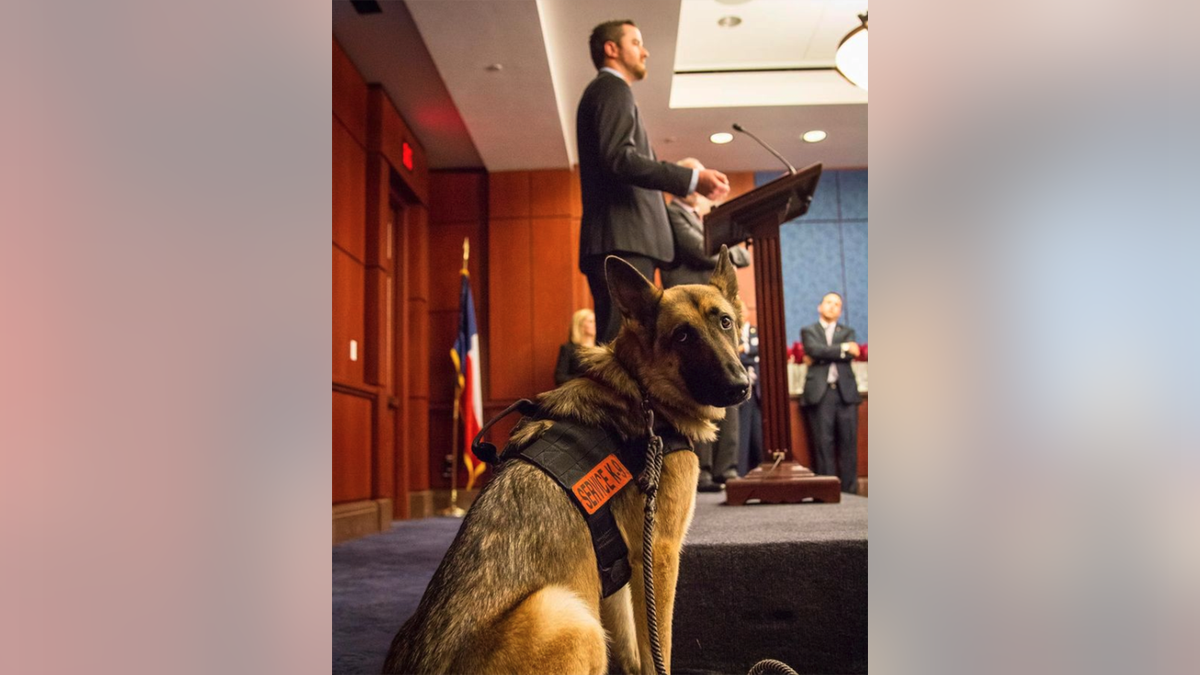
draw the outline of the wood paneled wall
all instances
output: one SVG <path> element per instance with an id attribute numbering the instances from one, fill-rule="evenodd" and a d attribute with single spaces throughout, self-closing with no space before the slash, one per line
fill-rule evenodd
<path id="1" fill-rule="evenodd" d="M 407 395 L 408 407 L 405 418 L 409 422 L 401 429 L 407 444 L 406 465 L 399 469 L 397 482 L 407 482 L 410 492 L 424 492 L 430 489 L 428 465 L 429 449 L 428 429 L 430 400 L 430 370 L 428 366 L 432 351 L 430 337 L 431 320 L 430 316 L 429 213 L 423 206 L 409 210 L 404 234 L 401 238 L 409 264 L 407 278 L 407 295 L 406 344 L 402 356 L 407 366 Z"/>
<path id="2" fill-rule="evenodd" d="M 429 452 L 425 429 L 428 418 L 428 282 L 428 176 L 425 153 L 380 87 L 366 83 L 339 45 L 333 40 L 332 217 L 332 333 L 333 503 L 375 502 L 376 530 L 396 515 L 407 516 L 409 490 L 429 489 L 425 468 Z M 357 534 L 372 530 L 355 521 L 342 529 Z M 371 515 L 371 510 L 341 509 L 341 514 Z M 334 508 L 335 540 L 339 530 L 339 508 Z M 414 480 L 414 467 L 422 469 Z"/>
<path id="3" fill-rule="evenodd" d="M 581 208 L 577 173 L 565 170 L 493 173 L 489 177 L 488 259 L 490 312 L 489 333 L 493 357 L 486 368 L 492 383 L 489 393 L 489 403 L 506 405 L 517 399 L 555 388 L 554 373 L 559 347 L 568 339 L 571 317 L 577 309 L 593 306 L 585 278 L 578 270 L 579 227 Z"/>
<path id="4" fill-rule="evenodd" d="M 335 41 L 333 45 L 332 186 L 332 382 L 346 389 L 332 391 L 333 436 L 332 440 L 333 472 L 332 499 L 334 504 L 371 498 L 373 426 L 373 400 L 366 391 L 356 392 L 365 385 L 362 352 L 365 330 L 366 249 L 365 236 L 366 190 L 366 114 L 367 86 Z M 356 353 L 350 352 L 352 342 Z"/>
<path id="5" fill-rule="evenodd" d="M 333 443 L 333 476 L 332 481 L 333 503 L 371 499 L 372 402 L 370 398 L 334 391 L 332 395 L 332 413 L 334 422 Z"/>

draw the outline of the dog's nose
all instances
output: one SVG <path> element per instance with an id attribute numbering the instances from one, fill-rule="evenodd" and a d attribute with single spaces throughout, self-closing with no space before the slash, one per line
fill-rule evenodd
<path id="1" fill-rule="evenodd" d="M 739 402 L 745 400 L 749 390 L 749 380 L 747 371 L 740 363 L 736 362 L 727 364 L 726 369 L 730 377 L 725 388 L 725 394 L 728 400 L 735 400 Z"/>

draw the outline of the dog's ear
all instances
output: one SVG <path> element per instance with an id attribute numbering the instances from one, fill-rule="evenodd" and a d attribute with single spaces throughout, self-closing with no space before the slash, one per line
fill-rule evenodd
<path id="1" fill-rule="evenodd" d="M 638 270 L 621 258 L 614 256 L 608 256 L 605 261 L 606 279 L 609 292 L 622 315 L 645 325 L 654 325 L 651 320 L 662 296 L 662 291 L 645 278 Z"/>
<path id="2" fill-rule="evenodd" d="M 739 303 L 739 293 L 737 277 L 734 266 L 731 262 L 728 247 L 722 244 L 717 263 L 709 283 L 720 291 L 730 303 L 737 307 Z"/>

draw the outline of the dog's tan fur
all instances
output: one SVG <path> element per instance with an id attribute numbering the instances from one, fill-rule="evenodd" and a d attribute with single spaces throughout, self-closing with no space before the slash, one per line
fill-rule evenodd
<path id="1" fill-rule="evenodd" d="M 564 491 L 537 467 L 518 461 L 506 463 L 476 500 L 413 616 L 396 635 L 385 664 L 385 673 L 606 673 L 654 673 L 646 623 L 642 565 L 643 494 L 633 480 L 612 499 L 612 510 L 628 548 L 633 578 L 628 586 L 604 601 L 587 525 Z M 625 440 L 645 437 L 641 390 L 648 391 L 656 414 L 693 440 L 712 440 L 724 408 L 699 402 L 685 381 L 683 358 L 673 350 L 672 337 L 685 324 L 694 327 L 695 340 L 719 363 L 735 362 L 741 315 L 735 274 L 723 250 L 711 285 L 680 286 L 661 292 L 622 260 L 608 260 L 609 287 L 625 319 L 620 335 L 609 345 L 591 349 L 586 356 L 587 374 L 539 397 L 552 417 L 607 427 Z M 693 452 L 675 452 L 665 456 L 658 496 L 654 544 L 654 581 L 661 646 L 669 670 L 672 618 L 681 547 L 692 518 L 699 468 Z M 519 448 L 538 438 L 553 423 L 544 420 L 517 426 L 509 440 Z M 721 328 L 723 320 L 733 317 L 734 329 Z"/>

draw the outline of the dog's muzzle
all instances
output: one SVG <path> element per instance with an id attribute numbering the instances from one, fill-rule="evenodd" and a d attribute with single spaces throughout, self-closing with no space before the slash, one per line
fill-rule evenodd
<path id="1" fill-rule="evenodd" d="M 718 393 L 721 402 L 718 407 L 727 407 L 737 405 L 748 399 L 750 391 L 750 385 L 747 371 L 741 363 L 726 365 L 726 371 L 731 377 Z"/>

